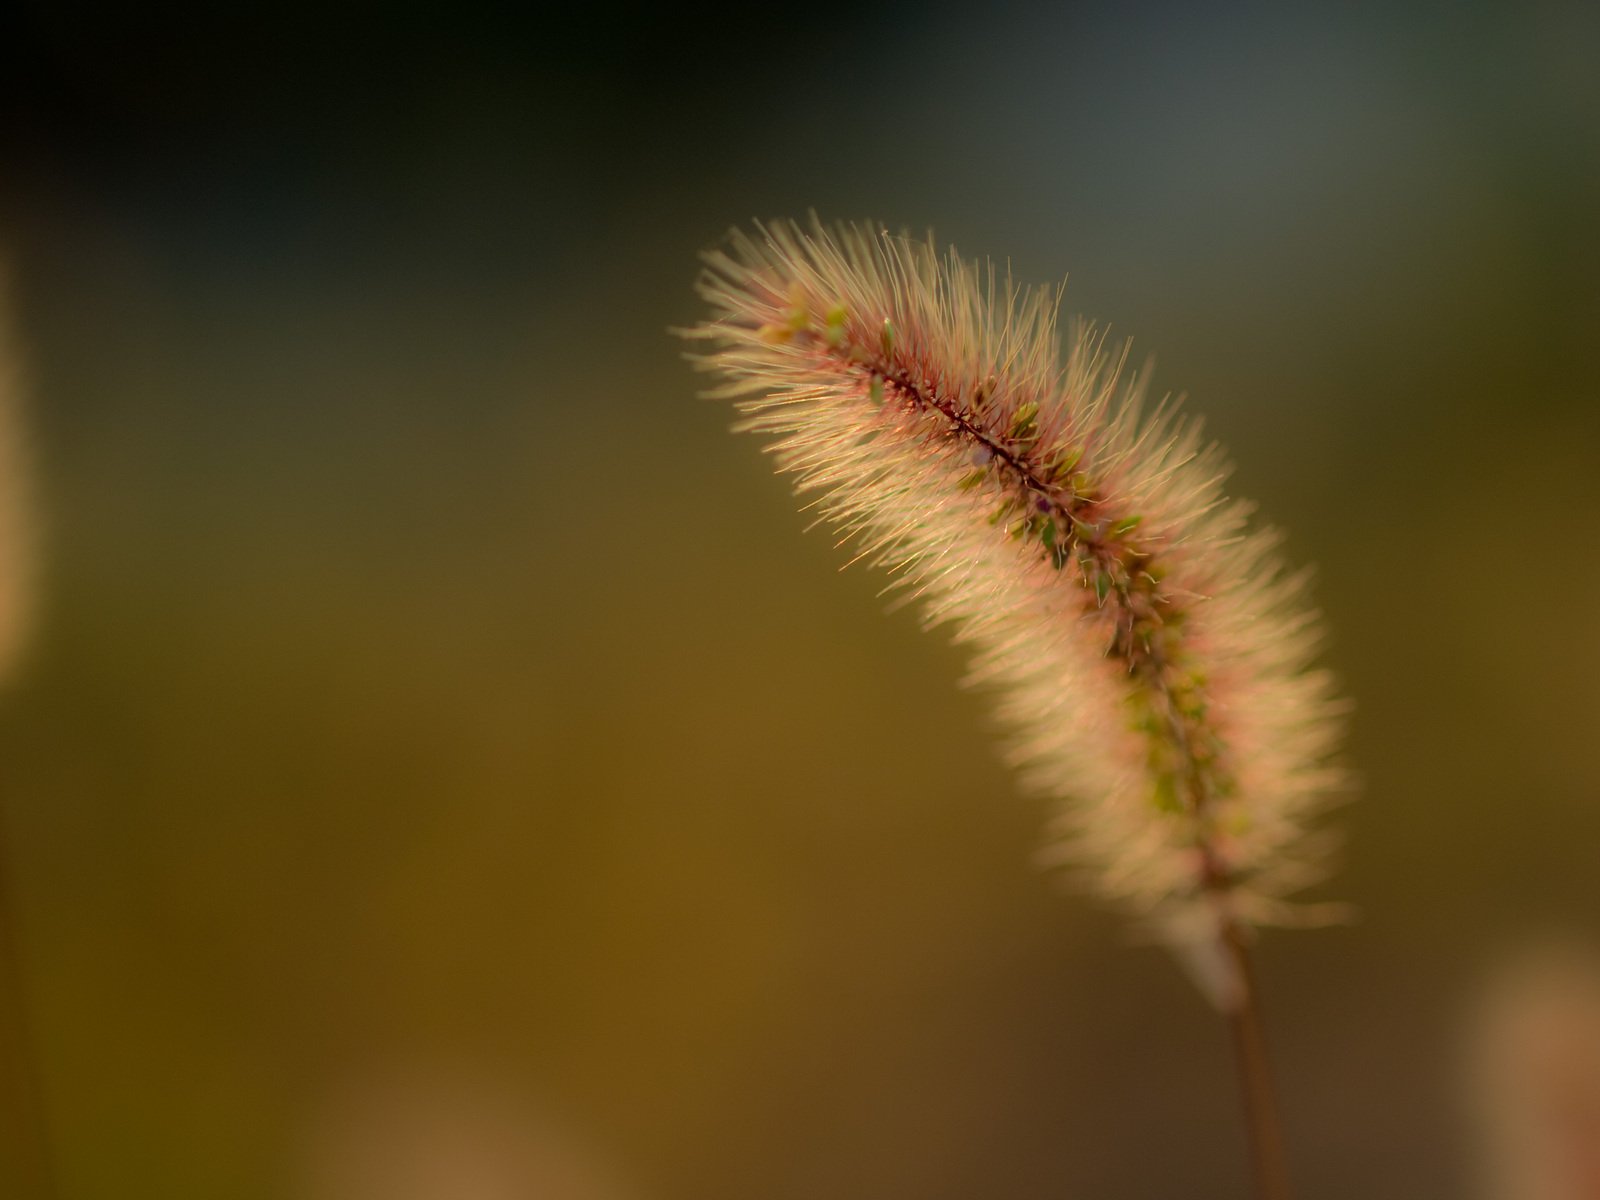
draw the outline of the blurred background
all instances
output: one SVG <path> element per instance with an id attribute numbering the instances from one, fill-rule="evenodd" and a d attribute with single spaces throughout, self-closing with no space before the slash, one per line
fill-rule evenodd
<path id="1" fill-rule="evenodd" d="M 1364 793 L 1340 814 L 1345 865 L 1325 894 L 1359 907 L 1350 927 L 1265 936 L 1258 954 L 1296 1173 L 1305 1199 L 1466 1195 L 1474 1150 L 1461 1111 L 1459 1016 L 1495 956 L 1555 927 L 1600 941 L 1600 10 L 1589 4 L 1257 6 L 979 4 L 533 8 L 284 5 L 259 13 L 16 4 L 0 39 L 0 228 L 28 390 L 43 562 L 32 647 L 0 710 L 7 902 L 23 989 L 6 1048 L 5 1196 L 37 1187 L 23 1064 L 31 1060 L 60 1197 L 740 1200 L 1239 1197 L 1247 1176 L 1224 1029 L 1165 956 L 1031 863 L 1044 816 L 999 766 L 982 698 L 959 690 L 960 655 L 876 598 L 881 579 L 851 570 L 700 387 L 667 328 L 696 321 L 696 255 L 754 216 L 870 217 L 1009 262 L 1030 282 L 1070 276 L 1065 305 L 1129 336 L 1235 454 L 1236 484 L 1317 568 L 1335 667 L 1359 705 L 1349 752 Z"/>

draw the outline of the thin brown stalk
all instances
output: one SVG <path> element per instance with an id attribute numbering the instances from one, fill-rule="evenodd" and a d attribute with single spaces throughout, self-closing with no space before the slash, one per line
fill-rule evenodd
<path id="1" fill-rule="evenodd" d="M 0 1126 L 8 1131 L 3 1140 L 4 1172 L 21 1197 L 49 1200 L 56 1196 L 36 1048 L 28 1006 L 21 952 L 13 912 L 11 880 L 6 870 L 9 851 L 3 813 L 0 813 Z"/>
<path id="2" fill-rule="evenodd" d="M 1238 981 L 1236 1000 L 1227 1013 L 1247 1130 L 1257 1200 L 1290 1200 L 1291 1192 L 1276 1092 L 1260 1008 L 1258 988 L 1246 944 L 1236 924 L 1227 923 L 1221 935 Z"/>

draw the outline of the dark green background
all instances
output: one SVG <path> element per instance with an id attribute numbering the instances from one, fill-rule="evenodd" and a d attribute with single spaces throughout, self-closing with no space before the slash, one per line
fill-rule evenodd
<path id="1" fill-rule="evenodd" d="M 1358 703 L 1349 757 L 1364 779 L 1331 895 L 1360 908 L 1352 927 L 1266 936 L 1259 957 L 1303 1198 L 1459 1196 L 1472 1171 L 1457 1074 L 1459 1015 L 1499 952 L 1555 925 L 1600 935 L 1600 357 L 1600 16 L 1594 6 L 858 6 L 822 4 L 583 11 L 281 7 L 252 16 L 24 4 L 3 37 L 0 211 L 28 358 L 47 554 L 41 629 L 0 723 L 9 877 L 56 1171 L 67 1199 L 318 1196 L 316 1161 L 371 1096 L 414 1095 L 427 1128 L 540 1112 L 648 1200 L 1238 1197 L 1245 1173 L 1223 1029 L 1164 956 L 1030 866 L 1044 815 L 998 766 L 981 698 L 958 691 L 959 655 L 874 598 L 882 580 L 843 562 L 698 386 L 666 328 L 695 321 L 695 256 L 736 222 L 816 211 L 922 229 L 1043 283 L 1072 272 L 1065 305 L 1129 334 L 1237 457 L 1236 483 L 1318 568 L 1335 667 Z M 402 1161 L 424 1142 L 383 1123 L 374 1136 Z"/>

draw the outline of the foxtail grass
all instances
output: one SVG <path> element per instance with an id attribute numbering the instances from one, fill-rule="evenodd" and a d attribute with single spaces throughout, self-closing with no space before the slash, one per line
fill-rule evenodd
<path id="1" fill-rule="evenodd" d="M 1277 534 L 1253 523 L 1251 505 L 1226 496 L 1227 459 L 1174 402 L 1149 403 L 1145 375 L 1129 368 L 1127 352 L 1087 323 L 1059 329 L 1060 288 L 1025 288 L 988 265 L 866 226 L 828 226 L 760 225 L 709 254 L 698 287 L 711 316 L 689 332 L 698 366 L 720 377 L 710 394 L 738 407 L 740 429 L 762 436 L 777 465 L 862 558 L 888 571 L 892 588 L 971 650 L 970 681 L 992 694 L 1020 780 L 1054 807 L 1045 854 L 1172 947 L 1233 1026 L 1262 1196 L 1285 1196 L 1287 1187 L 1247 947 L 1257 927 L 1324 920 L 1329 910 L 1297 899 L 1327 871 L 1329 842 L 1314 820 L 1345 782 L 1335 762 L 1344 704 L 1315 660 L 1323 633 L 1302 573 L 1285 566 Z"/>
<path id="2" fill-rule="evenodd" d="M 22 949 L 15 918 L 14 882 L 10 875 L 12 856 L 5 807 L 0 801 L 0 1159 L 0 1171 L 15 1181 L 20 1194 L 48 1199 L 56 1195 L 40 1068 L 28 997 Z M 12 314 L 5 261 L 0 257 L 0 689 L 10 685 L 19 670 L 31 632 L 35 596 L 36 548 L 35 514 L 27 438 L 24 431 L 24 369 Z"/>

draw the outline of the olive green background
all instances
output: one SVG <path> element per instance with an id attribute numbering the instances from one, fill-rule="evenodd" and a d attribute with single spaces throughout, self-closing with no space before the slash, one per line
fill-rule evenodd
<path id="1" fill-rule="evenodd" d="M 369 1195 L 335 1179 L 359 1131 L 403 1165 L 452 1132 L 472 1156 L 568 1157 L 646 1200 L 1239 1197 L 1246 1177 L 1224 1029 L 1163 954 L 1032 864 L 1044 815 L 998 764 L 982 697 L 958 690 L 961 656 L 876 597 L 883 580 L 844 562 L 688 368 L 667 327 L 694 322 L 696 256 L 732 225 L 767 216 L 868 217 L 938 236 L 1043 283 L 1071 273 L 1065 304 L 1129 336 L 1235 454 L 1236 482 L 1318 570 L 1335 668 L 1358 704 L 1348 753 L 1363 790 L 1338 816 L 1345 864 L 1325 893 L 1360 909 L 1352 926 L 1265 936 L 1259 963 L 1303 1198 L 1464 1196 L 1473 1172 L 1458 1069 L 1461 1014 L 1498 954 L 1554 927 L 1600 939 L 1600 73 L 1600 20 L 1591 6 L 729 6 L 654 10 L 286 9 L 224 19 L 174 9 L 103 14 L 27 5 L 9 42 L 0 204 L 30 382 L 45 559 L 38 633 L 0 719 L 7 881 L 55 1177 L 68 1200 Z M 425 1189 L 420 1166 L 389 1197 L 578 1196 L 577 1185 Z M 24 1195 L 26 1132 L 10 1122 L 8 1152 Z"/>

